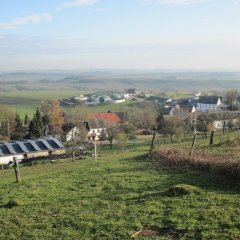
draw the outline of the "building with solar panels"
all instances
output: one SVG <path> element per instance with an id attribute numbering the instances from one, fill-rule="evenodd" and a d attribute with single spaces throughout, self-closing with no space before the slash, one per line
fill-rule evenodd
<path id="1" fill-rule="evenodd" d="M 39 157 L 44 157 L 54 155 L 58 155 L 63 154 L 66 152 L 64 146 L 58 139 L 51 137 L 47 138 L 42 138 L 30 140 L 25 140 L 13 141 L 0 144 L 0 164 L 2 165 L 7 164 L 16 160 L 19 162 L 23 160 L 24 159 L 31 159 Z"/>

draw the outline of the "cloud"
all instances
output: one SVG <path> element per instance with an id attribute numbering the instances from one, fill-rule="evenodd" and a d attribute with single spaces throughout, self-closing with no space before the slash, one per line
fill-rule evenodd
<path id="1" fill-rule="evenodd" d="M 160 4 L 175 5 L 184 5 L 193 4 L 200 3 L 208 0 L 144 0 L 144 1 L 149 3 Z"/>
<path id="2" fill-rule="evenodd" d="M 45 13 L 41 14 L 34 14 L 22 17 L 14 20 L 10 22 L 6 22 L 0 23 L 0 29 L 13 29 L 18 27 L 21 26 L 29 24 L 38 24 L 42 22 L 48 22 L 52 20 L 52 16 L 48 13 Z"/>
<path id="3" fill-rule="evenodd" d="M 72 0 L 68 2 L 67 2 L 59 7 L 59 11 L 60 10 L 67 8 L 71 8 L 80 7 L 87 5 L 93 5 L 98 1 L 96 0 Z"/>

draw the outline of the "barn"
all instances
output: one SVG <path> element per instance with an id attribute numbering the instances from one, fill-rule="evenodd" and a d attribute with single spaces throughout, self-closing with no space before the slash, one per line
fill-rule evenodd
<path id="1" fill-rule="evenodd" d="M 40 138 L 34 139 L 28 140 L 30 139 L 25 139 L 17 141 L 13 141 L 7 142 L 0 144 L 0 165 L 9 164 L 7 163 L 13 162 L 13 160 L 21 161 L 24 159 L 39 157 L 44 157 L 54 155 L 58 155 L 63 154 L 65 153 L 65 149 L 63 145 L 58 139 L 51 137 L 47 138 Z"/>

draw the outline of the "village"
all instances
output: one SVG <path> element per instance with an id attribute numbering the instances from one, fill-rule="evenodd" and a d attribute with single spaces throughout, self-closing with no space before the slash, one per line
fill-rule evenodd
<path id="1" fill-rule="evenodd" d="M 168 136 L 177 138 L 180 144 L 181 136 L 191 135 L 198 131 L 204 136 L 209 132 L 213 133 L 220 130 L 222 131 L 236 129 L 240 129 L 240 98 L 236 90 L 229 90 L 225 96 L 202 96 L 199 92 L 191 97 L 175 99 L 144 93 L 131 88 L 125 90 L 123 94 L 113 92 L 83 95 L 69 99 L 68 102 L 71 100 L 75 107 L 63 109 L 60 107 L 65 105 L 67 100 L 53 100 L 41 107 L 40 105 L 31 121 L 26 114 L 24 121 L 17 114 L 13 114 L 7 106 L 2 107 L 0 119 L 0 135 L 2 143 L 0 145 L 0 165 L 6 166 L 16 161 L 20 163 L 44 157 L 63 156 L 63 154 L 70 154 L 72 158 L 82 154 L 79 148 L 85 148 L 84 146 L 98 142 L 113 145 L 111 144 L 120 142 L 125 145 L 130 140 L 137 140 L 139 135 L 151 135 L 156 132 L 165 139 Z M 108 104 L 110 101 L 115 104 L 122 103 L 126 101 L 135 103 L 132 108 L 125 111 L 113 112 L 110 109 L 106 112 L 92 112 L 88 105 L 95 105 Z"/>

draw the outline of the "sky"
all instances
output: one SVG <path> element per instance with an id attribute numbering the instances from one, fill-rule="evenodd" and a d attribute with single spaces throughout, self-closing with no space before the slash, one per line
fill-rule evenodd
<path id="1" fill-rule="evenodd" d="M 13 0 L 5 1 L 0 2 L 0 71 L 29 70 L 48 70 L 57 69 L 61 70 L 82 69 L 138 69 L 142 70 L 163 69 L 196 70 L 229 70 L 240 71 L 240 0 L 49 0 Z"/>

